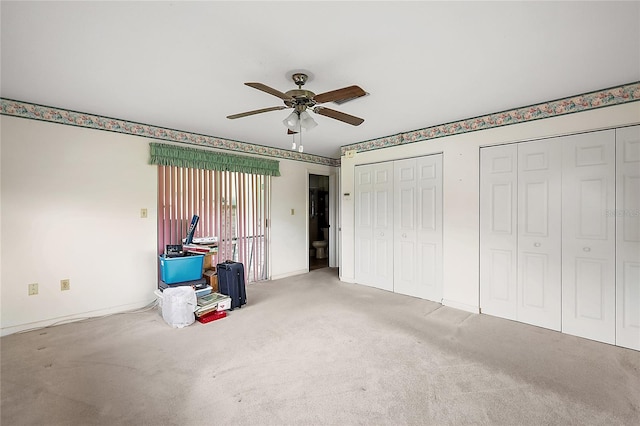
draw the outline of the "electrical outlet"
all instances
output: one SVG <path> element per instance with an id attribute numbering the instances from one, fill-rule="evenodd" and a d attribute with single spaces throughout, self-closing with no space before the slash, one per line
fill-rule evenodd
<path id="1" fill-rule="evenodd" d="M 148 213 L 146 208 L 141 208 L 140 213 L 140 217 L 142 218 L 146 218 L 148 217 Z"/>
<path id="2" fill-rule="evenodd" d="M 70 280 L 68 279 L 64 279 L 60 281 L 61 292 L 62 291 L 70 290 Z"/>
<path id="3" fill-rule="evenodd" d="M 28 295 L 37 295 L 38 293 L 38 283 L 33 283 L 28 285 Z"/>

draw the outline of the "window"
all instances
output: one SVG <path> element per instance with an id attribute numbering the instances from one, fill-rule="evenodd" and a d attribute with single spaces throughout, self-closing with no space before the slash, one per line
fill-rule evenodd
<path id="1" fill-rule="evenodd" d="M 167 165 L 158 165 L 158 253 L 163 253 L 167 244 L 181 244 L 186 235 L 192 216 L 197 214 L 200 218 L 194 237 L 218 237 L 218 251 L 214 258 L 215 263 L 232 260 L 243 263 L 245 268 L 245 276 L 248 282 L 267 279 L 267 258 L 266 245 L 268 228 L 266 227 L 270 182 L 271 176 L 238 172 L 211 170 Z"/>

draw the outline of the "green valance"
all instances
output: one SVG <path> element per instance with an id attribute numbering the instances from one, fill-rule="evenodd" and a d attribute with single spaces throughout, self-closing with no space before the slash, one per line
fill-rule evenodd
<path id="1" fill-rule="evenodd" d="M 226 171 L 254 174 L 273 176 L 280 176 L 279 167 L 279 161 L 260 158 L 222 153 L 172 145 L 154 143 L 150 143 L 150 164 L 184 167 L 209 170 Z"/>

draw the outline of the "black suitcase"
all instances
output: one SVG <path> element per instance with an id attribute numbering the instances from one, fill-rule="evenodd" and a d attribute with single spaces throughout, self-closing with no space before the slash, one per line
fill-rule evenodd
<path id="1" fill-rule="evenodd" d="M 223 262 L 216 265 L 218 279 L 219 293 L 227 295 L 231 298 L 231 310 L 238 308 L 245 304 L 246 304 L 246 294 L 244 270 L 244 266 L 242 263 L 230 261 Z"/>

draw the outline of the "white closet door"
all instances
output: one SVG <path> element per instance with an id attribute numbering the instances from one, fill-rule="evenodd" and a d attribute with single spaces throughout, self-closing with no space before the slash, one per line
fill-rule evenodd
<path id="1" fill-rule="evenodd" d="M 617 236 L 616 241 L 616 310 L 617 314 L 616 327 L 616 345 L 633 349 L 640 350 L 640 125 L 616 130 L 616 152 L 617 158 L 616 195 L 616 208 L 615 212 Z"/>
<path id="2" fill-rule="evenodd" d="M 563 217 L 562 228 L 562 332 L 612 344 L 615 342 L 615 218 L 607 213 L 615 209 L 615 130 L 570 136 L 563 138 L 562 212 Z"/>
<path id="3" fill-rule="evenodd" d="M 355 231 L 356 239 L 355 255 L 356 265 L 355 277 L 357 282 L 387 290 L 393 291 L 393 164 L 391 162 L 355 167 L 356 191 L 356 201 L 355 205 L 356 223 Z"/>
<path id="4" fill-rule="evenodd" d="M 416 264 L 418 280 L 418 291 L 416 295 L 422 298 L 441 303 L 443 295 L 442 284 L 442 217 L 443 213 L 442 204 L 442 154 L 420 157 L 416 161 L 417 182 L 416 180 L 417 206 L 417 259 Z"/>
<path id="5" fill-rule="evenodd" d="M 399 160 L 394 162 L 394 191 L 395 195 L 394 226 L 394 291 L 400 293 L 439 302 L 442 298 L 442 155 L 431 155 L 415 159 Z"/>
<path id="6" fill-rule="evenodd" d="M 362 284 L 372 283 L 373 279 L 373 248 L 374 244 L 373 237 L 373 205 L 374 191 L 373 180 L 374 170 L 371 165 L 355 167 L 355 281 Z"/>
<path id="7" fill-rule="evenodd" d="M 394 161 L 394 194 L 395 198 L 394 209 L 394 292 L 419 297 L 418 274 L 416 266 L 418 257 L 417 246 L 417 206 L 416 185 L 417 175 L 415 159 Z"/>
<path id="8" fill-rule="evenodd" d="M 480 154 L 481 165 L 480 188 L 480 302 L 482 312 L 504 318 L 516 320 L 517 246 L 517 146 L 513 144 L 501 146 L 482 148 Z"/>
<path id="9" fill-rule="evenodd" d="M 559 331 L 561 327 L 561 161 L 562 150 L 559 138 L 518 144 L 518 258 L 517 298 L 518 296 L 517 320 L 526 323 Z"/>

